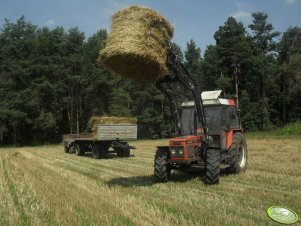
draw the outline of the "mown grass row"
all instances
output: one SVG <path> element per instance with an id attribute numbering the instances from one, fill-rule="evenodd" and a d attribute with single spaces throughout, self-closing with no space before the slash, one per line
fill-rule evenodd
<path id="1" fill-rule="evenodd" d="M 95 160 L 89 156 L 81 157 L 64 153 L 62 147 L 57 145 L 48 146 L 0 149 L 1 156 L 0 195 L 1 200 L 0 213 L 0 224 L 7 225 L 271 225 L 275 224 L 266 215 L 266 209 L 273 205 L 286 205 L 301 214 L 301 204 L 299 200 L 301 183 L 301 170 L 299 166 L 301 159 L 300 140 L 250 139 L 248 143 L 249 151 L 249 163 L 247 172 L 239 175 L 222 175 L 220 185 L 207 186 L 202 183 L 202 172 L 193 174 L 174 172 L 172 176 L 172 181 L 162 184 L 155 184 L 153 177 L 153 159 L 156 146 L 167 144 L 167 140 L 147 141 L 137 141 L 132 144 L 137 147 L 131 158 L 118 158 L 114 156 L 103 160 Z"/>

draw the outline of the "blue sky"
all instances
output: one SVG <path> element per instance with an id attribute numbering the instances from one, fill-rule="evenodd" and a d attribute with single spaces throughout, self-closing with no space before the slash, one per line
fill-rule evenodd
<path id="1" fill-rule="evenodd" d="M 201 49 L 202 53 L 204 53 L 206 46 L 215 43 L 213 36 L 218 27 L 224 24 L 224 23 L 229 16 L 233 16 L 238 20 L 243 22 L 246 27 L 252 21 L 251 12 L 261 11 L 267 13 L 269 17 L 268 21 L 273 24 L 275 30 L 283 32 L 290 26 L 301 26 L 301 0 L 184 0 L 91 0 L 0 0 L 0 27 L 7 17 L 12 23 L 23 14 L 27 20 L 40 27 L 47 26 L 54 29 L 57 26 L 62 26 L 67 29 L 76 26 L 88 36 L 91 35 L 101 28 L 109 28 L 110 24 L 110 16 L 120 8 L 130 5 L 142 5 L 147 6 L 157 11 L 168 18 L 171 23 L 175 25 L 175 36 L 173 40 L 177 43 L 185 50 L 186 42 L 192 38 Z"/>

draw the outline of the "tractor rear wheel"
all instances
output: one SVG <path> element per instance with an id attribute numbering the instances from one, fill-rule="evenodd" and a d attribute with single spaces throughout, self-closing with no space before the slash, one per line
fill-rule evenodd
<path id="1" fill-rule="evenodd" d="M 226 169 L 231 173 L 238 173 L 242 172 L 246 170 L 247 162 L 247 148 L 246 141 L 244 136 L 241 132 L 237 132 L 233 134 L 232 144 L 229 150 L 228 161 L 230 166 Z"/>
<path id="2" fill-rule="evenodd" d="M 220 163 L 221 159 L 220 155 L 220 151 L 216 149 L 207 149 L 206 154 L 206 164 L 205 183 L 208 184 L 215 184 L 219 182 L 220 174 Z"/>
<path id="3" fill-rule="evenodd" d="M 77 156 L 81 156 L 85 155 L 84 145 L 80 143 L 77 143 L 75 146 L 75 151 Z"/>
<path id="4" fill-rule="evenodd" d="M 171 171 L 171 167 L 169 163 L 168 162 L 168 154 L 166 150 L 158 149 L 155 156 L 154 165 L 154 174 L 156 182 L 160 183 L 165 182 L 167 182 L 170 178 Z"/>

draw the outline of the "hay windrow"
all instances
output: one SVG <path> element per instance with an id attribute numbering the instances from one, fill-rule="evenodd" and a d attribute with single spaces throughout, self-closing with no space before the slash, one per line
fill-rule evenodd
<path id="1" fill-rule="evenodd" d="M 137 118 L 127 117 L 110 117 L 104 116 L 100 117 L 94 116 L 95 117 L 91 117 L 90 122 L 92 134 L 96 134 L 98 129 L 98 125 L 130 125 L 136 125 L 137 123 Z"/>
<path id="2" fill-rule="evenodd" d="M 111 32 L 108 37 L 106 46 L 100 53 L 99 60 L 112 71 L 127 78 L 138 80 L 147 80 L 154 81 L 163 76 L 169 73 L 166 64 L 167 48 L 165 44 L 169 42 L 173 35 L 173 28 L 167 20 L 167 19 L 156 12 L 148 8 L 140 6 L 131 6 L 123 9 L 113 15 L 112 20 Z"/>

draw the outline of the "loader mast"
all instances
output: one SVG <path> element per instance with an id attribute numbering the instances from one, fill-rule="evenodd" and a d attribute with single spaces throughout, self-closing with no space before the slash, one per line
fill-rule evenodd
<path id="1" fill-rule="evenodd" d="M 176 101 L 176 97 L 169 84 L 173 82 L 179 82 L 183 87 L 191 92 L 193 96 L 195 104 L 196 115 L 198 120 L 201 123 L 204 133 L 206 139 L 207 137 L 208 130 L 207 130 L 205 114 L 200 90 L 199 89 L 190 74 L 184 66 L 178 56 L 175 49 L 170 45 L 169 45 L 166 64 L 170 72 L 170 74 L 164 77 L 157 81 L 156 85 L 165 96 L 169 99 L 171 111 L 174 122 L 176 126 L 176 131 L 177 135 L 183 135 L 182 123 L 179 116 L 178 107 Z"/>

